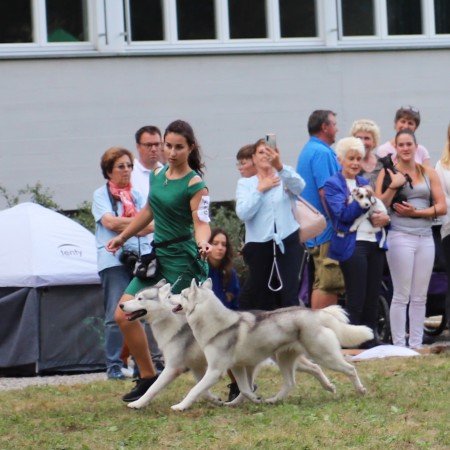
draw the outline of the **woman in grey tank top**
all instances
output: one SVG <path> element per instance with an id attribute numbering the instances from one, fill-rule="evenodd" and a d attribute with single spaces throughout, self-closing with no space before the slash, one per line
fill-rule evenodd
<path id="1" fill-rule="evenodd" d="M 391 180 L 388 188 L 382 193 L 382 186 L 385 175 L 384 168 L 379 174 L 376 186 L 376 195 L 380 197 L 389 209 L 391 220 L 391 227 L 387 239 L 388 246 L 387 259 L 393 284 L 393 296 L 390 311 L 391 328 L 393 345 L 407 346 L 406 335 L 406 320 L 407 308 L 409 303 L 409 348 L 419 348 L 422 344 L 427 292 L 433 266 L 435 249 L 431 229 L 432 221 L 435 217 L 446 214 L 447 207 L 440 180 L 433 168 L 416 163 L 414 158 L 418 143 L 412 130 L 405 129 L 399 131 L 394 139 L 397 152 L 396 175 L 388 169 Z M 406 201 L 391 203 L 399 189 L 406 197 Z M 410 182 L 407 181 L 409 174 Z"/>

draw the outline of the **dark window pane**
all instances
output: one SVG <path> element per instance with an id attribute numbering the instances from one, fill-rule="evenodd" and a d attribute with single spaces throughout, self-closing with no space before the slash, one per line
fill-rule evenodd
<path id="1" fill-rule="evenodd" d="M 342 9 L 343 35 L 346 36 L 371 36 L 375 34 L 373 0 L 341 0 Z"/>
<path id="2" fill-rule="evenodd" d="M 214 0 L 177 0 L 177 13 L 178 35 L 178 40 L 212 39 L 216 39 L 215 15 Z"/>
<path id="3" fill-rule="evenodd" d="M 266 15 L 265 0 L 228 0 L 229 21 L 230 33 L 230 38 L 237 39 L 266 38 L 267 34 Z"/>
<path id="4" fill-rule="evenodd" d="M 4 1 L 0 3 L 0 43 L 29 43 L 33 41 L 31 8 L 31 0 L 16 0 L 12 1 Z"/>
<path id="5" fill-rule="evenodd" d="M 60 42 L 83 41 L 88 40 L 87 31 L 87 11 L 85 0 L 46 0 L 47 28 L 47 38 L 48 42 Z"/>
<path id="6" fill-rule="evenodd" d="M 434 0 L 435 10 L 435 26 L 437 34 L 450 34 L 450 2 L 447 0 Z"/>
<path id="7" fill-rule="evenodd" d="M 387 0 L 388 32 L 389 35 L 415 35 L 422 34 L 422 23 L 421 0 Z"/>
<path id="8" fill-rule="evenodd" d="M 163 9 L 162 0 L 129 0 L 130 8 L 131 36 L 131 41 L 159 41 L 164 40 L 163 19 Z"/>
<path id="9" fill-rule="evenodd" d="M 279 0 L 280 16 L 280 23 L 281 37 L 289 38 L 290 37 L 317 37 L 316 22 L 316 15 L 315 0 Z"/>

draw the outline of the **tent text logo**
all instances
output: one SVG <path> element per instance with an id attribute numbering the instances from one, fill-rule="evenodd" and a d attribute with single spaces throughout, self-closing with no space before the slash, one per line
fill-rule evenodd
<path id="1" fill-rule="evenodd" d="M 61 256 L 68 257 L 82 257 L 82 251 L 81 247 L 78 246 L 73 244 L 63 244 L 59 246 L 58 247 L 58 248 L 61 254 Z"/>

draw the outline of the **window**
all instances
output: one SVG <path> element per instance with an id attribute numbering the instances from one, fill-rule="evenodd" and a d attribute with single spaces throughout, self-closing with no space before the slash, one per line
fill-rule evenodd
<path id="1" fill-rule="evenodd" d="M 450 2 L 447 0 L 434 0 L 435 19 L 436 33 L 439 34 L 450 34 Z"/>
<path id="2" fill-rule="evenodd" d="M 183 40 L 210 39 L 216 39 L 214 0 L 176 0 L 178 39 Z"/>
<path id="3" fill-rule="evenodd" d="M 0 3 L 0 43 L 29 43 L 33 41 L 32 13 L 30 0 L 16 0 L 8 2 L 4 1 Z"/>
<path id="4" fill-rule="evenodd" d="M 163 9 L 162 0 L 129 0 L 131 32 L 131 40 L 136 41 L 160 41 L 164 39 L 163 20 Z"/>
<path id="5" fill-rule="evenodd" d="M 316 12 L 315 0 L 279 0 L 280 22 L 281 38 L 307 37 L 317 37 Z"/>
<path id="6" fill-rule="evenodd" d="M 85 0 L 46 0 L 46 11 L 47 33 L 47 38 L 48 42 L 76 42 L 88 40 L 87 29 L 87 18 Z"/>
<path id="7" fill-rule="evenodd" d="M 162 54 L 285 51 L 314 51 L 318 49 L 378 49 L 398 47 L 450 48 L 450 0 L 9 0 L 0 2 L 0 58 L 20 56 L 54 56 L 118 54 Z"/>
<path id="8" fill-rule="evenodd" d="M 342 16 L 343 36 L 370 36 L 375 34 L 375 31 L 374 16 L 375 18 L 373 0 L 342 0 Z"/>
<path id="9" fill-rule="evenodd" d="M 231 40 L 232 39 L 248 39 L 267 38 L 267 24 L 265 0 L 228 0 L 229 30 Z"/>
<path id="10" fill-rule="evenodd" d="M 422 34 L 422 21 L 421 0 L 387 0 L 388 35 L 417 35 Z"/>

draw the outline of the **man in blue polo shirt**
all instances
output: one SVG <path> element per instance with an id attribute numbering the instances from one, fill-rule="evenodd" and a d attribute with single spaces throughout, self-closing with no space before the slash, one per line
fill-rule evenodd
<path id="1" fill-rule="evenodd" d="M 298 157 L 297 172 L 304 178 L 306 185 L 301 196 L 323 213 L 327 220 L 327 227 L 319 236 L 306 242 L 306 244 L 314 262 L 314 280 L 311 297 L 311 308 L 318 309 L 337 303 L 338 295 L 344 291 L 343 279 L 338 262 L 327 257 L 328 250 L 333 230 L 327 214 L 322 204 L 323 187 L 328 178 L 338 172 L 341 168 L 334 150 L 330 147 L 335 141 L 335 137 L 338 130 L 336 124 L 336 113 L 329 110 L 315 110 L 308 119 L 308 130 L 310 138 Z"/>

